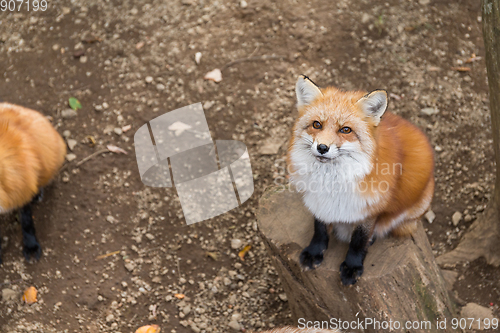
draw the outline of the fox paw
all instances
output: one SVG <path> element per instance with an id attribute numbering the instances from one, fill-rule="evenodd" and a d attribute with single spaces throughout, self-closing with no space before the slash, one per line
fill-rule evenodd
<path id="1" fill-rule="evenodd" d="M 352 285 L 356 283 L 358 278 L 362 275 L 363 271 L 363 266 L 355 266 L 351 267 L 346 264 L 345 260 L 340 266 L 341 280 L 344 285 Z"/>
<path id="2" fill-rule="evenodd" d="M 308 270 L 317 268 L 322 262 L 324 257 L 323 256 L 323 251 L 321 251 L 317 249 L 312 248 L 308 246 L 301 252 L 300 257 L 300 263 L 304 269 Z"/>
<path id="3" fill-rule="evenodd" d="M 44 196 L 44 192 L 43 188 L 40 188 L 38 193 L 33 197 L 32 202 L 34 203 L 38 203 L 42 201 Z"/>
<path id="4" fill-rule="evenodd" d="M 23 252 L 25 259 L 29 262 L 33 261 L 37 261 L 40 259 L 42 251 L 41 248 L 40 244 L 38 242 L 27 245 L 23 245 Z"/>

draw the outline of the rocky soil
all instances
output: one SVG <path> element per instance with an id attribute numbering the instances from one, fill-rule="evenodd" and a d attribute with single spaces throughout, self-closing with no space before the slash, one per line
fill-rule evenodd
<path id="1" fill-rule="evenodd" d="M 27 264 L 21 254 L 21 230 L 14 213 L 2 216 L 0 223 L 4 264 L 0 268 L 0 332 L 131 332 L 145 324 L 159 324 L 163 332 L 213 332 L 257 330 L 293 323 L 280 282 L 258 234 L 255 215 L 258 199 L 266 186 L 286 182 L 284 154 L 295 116 L 294 84 L 299 74 L 306 74 L 321 86 L 333 85 L 345 89 L 387 89 L 391 97 L 389 109 L 418 125 L 429 136 L 436 153 L 436 190 L 432 208 L 435 217 L 423 221 L 436 256 L 450 250 L 485 207 L 492 191 L 494 165 L 479 1 L 403 0 L 276 1 L 180 0 L 117 1 L 49 0 L 46 11 L 0 12 L 0 99 L 36 109 L 47 115 L 71 147 L 66 166 L 34 210 L 38 237 L 45 251 L 39 263 Z M 175 188 L 159 189 L 146 187 L 140 182 L 133 145 L 133 135 L 141 125 L 161 114 L 198 101 L 203 104 L 213 139 L 236 139 L 244 142 L 249 150 L 255 182 L 255 195 L 237 209 L 211 220 L 186 226 Z M 458 274 L 453 288 L 458 299 L 488 307 L 499 318 L 500 293 L 499 270 L 488 265 L 482 259 L 457 267 L 447 267 Z M 23 290 L 32 285 L 39 289 L 38 302 L 29 306 L 20 301 Z M 124 149 L 128 154 L 105 152 L 79 164 L 85 158 L 111 144 Z M 221 68 L 222 82 L 203 80 L 206 72 Z M 68 98 L 76 96 L 84 108 L 69 112 Z M 242 260 L 237 254 L 248 244 L 252 247 Z"/>

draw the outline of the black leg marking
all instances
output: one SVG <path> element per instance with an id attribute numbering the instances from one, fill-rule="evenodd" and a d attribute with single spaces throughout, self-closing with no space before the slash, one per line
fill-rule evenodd
<path id="1" fill-rule="evenodd" d="M 23 254 L 28 262 L 32 258 L 38 261 L 41 255 L 41 247 L 36 237 L 34 223 L 31 210 L 31 205 L 32 204 L 28 203 L 20 209 L 20 217 L 22 229 L 23 237 Z"/>
<path id="2" fill-rule="evenodd" d="M 32 202 L 33 203 L 38 203 L 42 201 L 43 199 L 44 193 L 44 189 L 42 188 L 40 188 L 38 194 L 33 197 Z"/>
<path id="3" fill-rule="evenodd" d="M 329 235 L 327 229 L 327 225 L 315 218 L 314 225 L 314 234 L 312 239 L 309 245 L 304 249 L 300 255 L 300 263 L 304 269 L 314 269 L 322 263 L 323 259 L 323 252 L 327 249 L 329 240 Z"/>
<path id="4" fill-rule="evenodd" d="M 357 282 L 357 278 L 361 276 L 363 272 L 363 263 L 366 256 L 370 240 L 369 232 L 365 226 L 361 225 L 354 230 L 345 261 L 340 265 L 341 278 L 343 285 L 352 285 Z"/>
<path id="5" fill-rule="evenodd" d="M 0 266 L 2 263 L 2 249 L 1 244 L 2 246 L 1 242 L 2 244 L 2 238 L 0 233 Z"/>

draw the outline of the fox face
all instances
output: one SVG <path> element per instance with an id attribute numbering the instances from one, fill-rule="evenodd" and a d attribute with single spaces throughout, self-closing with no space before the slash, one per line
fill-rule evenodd
<path id="1" fill-rule="evenodd" d="M 333 87 L 321 90 L 309 79 L 305 76 L 301 76 L 297 83 L 296 90 L 298 102 L 299 116 L 293 131 L 293 139 L 289 151 L 289 158 L 292 180 L 297 180 L 302 176 L 319 171 L 323 173 L 334 173 L 335 177 L 353 181 L 358 180 L 370 173 L 373 167 L 376 128 L 387 107 L 387 93 L 381 89 L 368 94 L 361 92 L 343 92 Z M 297 187 L 301 190 L 301 184 Z"/>

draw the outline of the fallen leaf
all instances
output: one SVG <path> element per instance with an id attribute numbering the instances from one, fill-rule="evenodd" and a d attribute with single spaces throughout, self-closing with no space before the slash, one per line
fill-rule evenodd
<path id="1" fill-rule="evenodd" d="M 426 69 L 430 72 L 434 72 L 442 70 L 441 69 L 440 67 L 434 66 L 430 66 Z"/>
<path id="2" fill-rule="evenodd" d="M 217 83 L 221 81 L 222 81 L 222 74 L 220 69 L 214 69 L 206 74 L 204 77 L 205 80 L 211 80 Z"/>
<path id="3" fill-rule="evenodd" d="M 145 325 L 147 326 L 143 326 L 136 330 L 135 333 L 159 333 L 161 329 L 160 328 L 158 325 Z"/>
<path id="4" fill-rule="evenodd" d="M 476 61 L 478 61 L 482 59 L 482 57 L 475 56 L 475 54 L 473 54 L 470 58 L 465 61 L 465 63 L 472 63 Z"/>
<path id="5" fill-rule="evenodd" d="M 479 57 L 474 53 L 473 52 L 469 59 L 465 60 L 465 63 L 468 64 L 469 64 L 475 61 L 478 61 L 484 58 L 480 57 Z"/>
<path id="6" fill-rule="evenodd" d="M 238 254 L 239 258 L 243 261 L 244 261 L 244 258 L 247 252 L 251 249 L 251 245 L 246 245 Z"/>
<path id="7" fill-rule="evenodd" d="M 455 70 L 461 72 L 466 72 L 471 71 L 471 68 L 463 66 L 459 67 L 451 67 L 452 70 Z"/>
<path id="8" fill-rule="evenodd" d="M 96 260 L 98 260 L 103 259 L 116 254 L 120 253 L 120 251 L 113 251 L 115 252 L 106 253 L 108 254 L 101 255 L 97 257 L 96 256 Z"/>
<path id="9" fill-rule="evenodd" d="M 128 153 L 124 150 L 123 149 L 113 145 L 107 145 L 107 149 L 112 152 L 115 153 L 120 153 L 125 154 L 127 155 Z"/>
<path id="10" fill-rule="evenodd" d="M 208 252 L 207 250 L 206 255 L 207 256 L 211 258 L 215 261 L 219 260 L 218 259 L 218 253 L 216 252 Z"/>
<path id="11" fill-rule="evenodd" d="M 97 42 L 101 42 L 102 40 L 101 38 L 95 37 L 91 36 L 93 37 L 90 37 L 82 39 L 83 44 L 84 43 L 88 43 L 89 44 Z"/>
<path id="12" fill-rule="evenodd" d="M 87 138 L 86 139 L 91 147 L 95 146 L 96 142 L 95 138 L 94 137 L 94 136 L 89 135 L 85 137 Z"/>
<path id="13" fill-rule="evenodd" d="M 32 286 L 27 289 L 26 289 L 24 293 L 23 292 L 22 301 L 23 301 L 28 304 L 32 304 L 37 302 L 37 289 L 33 286 Z"/>
<path id="14" fill-rule="evenodd" d="M 183 294 L 176 294 L 173 296 L 179 299 L 182 299 L 186 296 Z"/>
<path id="15" fill-rule="evenodd" d="M 68 99 L 69 105 L 75 111 L 82 108 L 82 106 L 80 102 L 74 97 L 72 97 Z"/>

